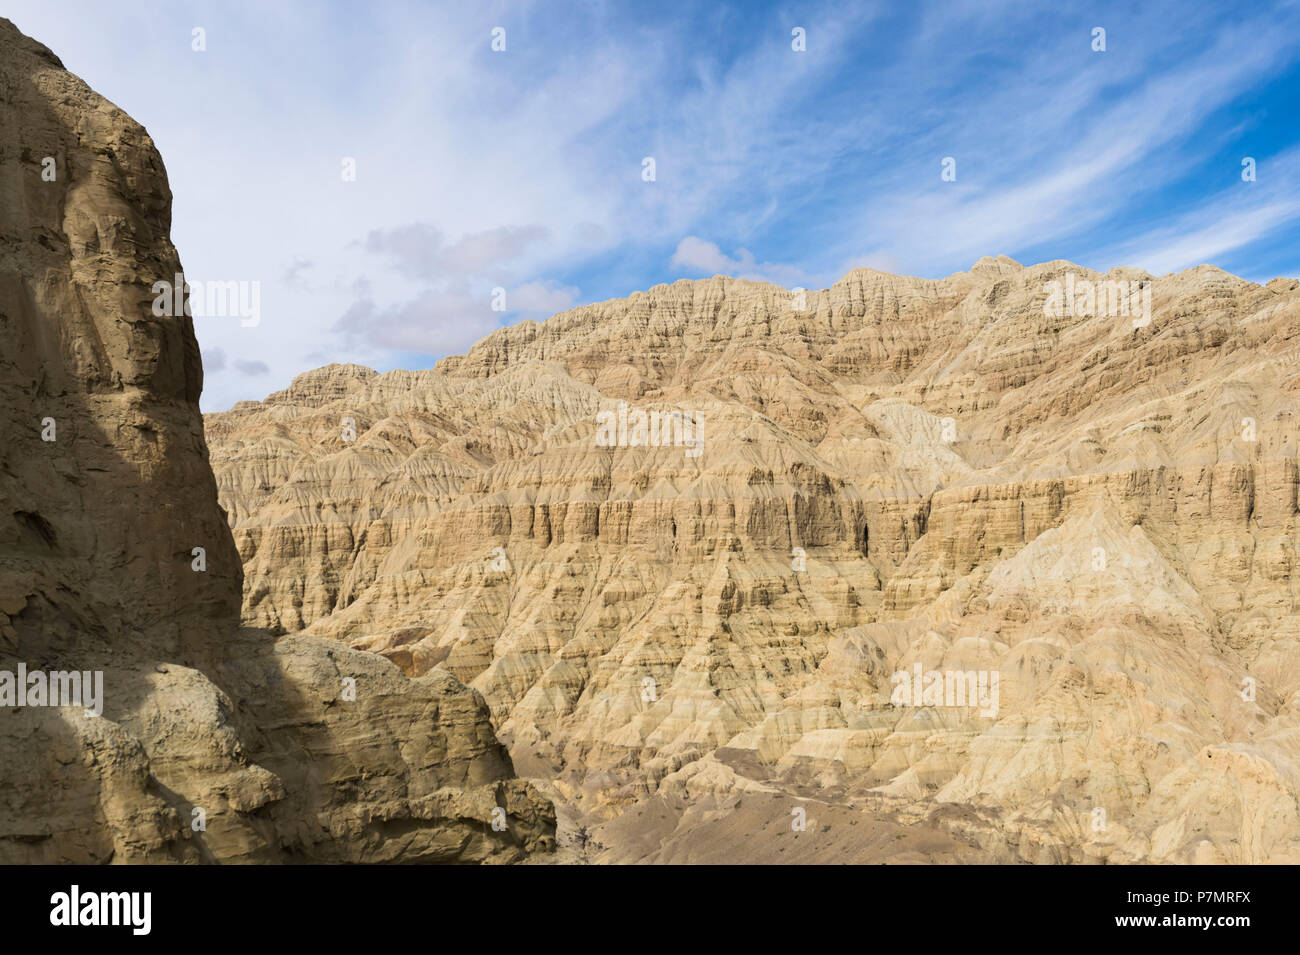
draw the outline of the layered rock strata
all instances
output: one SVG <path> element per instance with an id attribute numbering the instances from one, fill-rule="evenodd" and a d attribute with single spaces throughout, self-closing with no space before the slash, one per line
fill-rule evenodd
<path id="1" fill-rule="evenodd" d="M 1300 862 L 1296 591 L 1300 289 L 1293 279 L 1257 285 L 1207 266 L 1160 278 L 1126 268 L 1102 275 L 1061 260 L 1028 267 L 1001 256 L 939 281 L 854 270 L 829 289 L 804 293 L 724 277 L 677 283 L 500 330 L 433 370 L 380 373 L 338 365 L 300 375 L 287 390 L 206 418 L 219 489 L 245 569 L 244 621 L 381 653 L 412 677 L 446 671 L 483 693 L 517 766 L 559 800 L 567 840 L 602 861 L 774 860 L 787 846 L 802 859 L 1112 862 Z M 998 677 L 997 707 L 902 705 L 895 694 L 919 672 Z M 799 805 L 835 822 L 827 832 L 791 828 Z M 848 839 L 859 822 L 877 835 Z"/>

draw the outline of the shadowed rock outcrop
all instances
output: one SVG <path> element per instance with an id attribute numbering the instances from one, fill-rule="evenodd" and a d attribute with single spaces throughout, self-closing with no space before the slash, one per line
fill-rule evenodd
<path id="1" fill-rule="evenodd" d="M 309 861 L 410 862 L 514 861 L 550 846 L 555 823 L 550 804 L 514 776 L 509 756 L 493 734 L 483 698 L 444 672 L 411 681 L 385 658 L 309 637 L 283 638 L 239 625 L 242 568 L 215 491 L 198 404 L 203 372 L 190 318 L 153 314 L 154 284 L 183 272 L 169 237 L 171 197 L 161 159 L 144 129 L 69 73 L 50 51 L 0 19 L 0 407 L 0 670 L 102 672 L 101 714 L 81 706 L 0 706 L 0 862 Z"/>

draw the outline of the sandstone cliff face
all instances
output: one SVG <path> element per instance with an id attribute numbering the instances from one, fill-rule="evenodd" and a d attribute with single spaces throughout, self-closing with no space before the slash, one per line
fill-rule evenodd
<path id="1" fill-rule="evenodd" d="M 190 319 L 153 315 L 153 283 L 183 271 L 169 237 L 171 196 L 159 155 L 142 127 L 64 70 L 55 55 L 0 18 L 0 401 L 6 411 L 0 438 L 0 671 L 102 671 L 102 715 L 87 715 L 84 707 L 0 707 L 0 863 L 132 861 L 511 861 L 550 844 L 554 812 L 530 786 L 515 779 L 508 755 L 493 735 L 483 699 L 444 672 L 412 680 L 383 658 L 307 637 L 281 638 L 239 625 L 241 567 L 216 492 L 197 404 L 203 373 Z"/>
<path id="2" fill-rule="evenodd" d="M 412 676 L 447 671 L 482 692 L 518 767 L 559 799 L 565 835 L 598 861 L 765 861 L 1300 862 L 1296 591 L 1300 286 L 1290 279 L 1260 287 L 1207 266 L 1160 278 L 1121 268 L 1104 276 L 1059 260 L 1027 268 L 1002 256 L 938 282 L 860 270 L 802 301 L 783 288 L 725 278 L 685 281 L 501 330 L 431 371 L 379 373 L 336 365 L 299 376 L 287 390 L 206 418 L 219 489 L 245 566 L 244 621 L 381 652 Z M 965 705 L 902 706 L 894 691 L 915 668 L 999 677 L 996 713 Z M 699 414 L 701 445 L 604 440 L 620 413 L 677 410 Z M 1150 315 L 1115 314 L 1106 284 L 1150 281 Z M 1104 303 L 1047 308 L 1052 282 L 1073 290 L 1098 282 Z M 791 811 L 803 806 L 807 828 L 792 830 Z"/>

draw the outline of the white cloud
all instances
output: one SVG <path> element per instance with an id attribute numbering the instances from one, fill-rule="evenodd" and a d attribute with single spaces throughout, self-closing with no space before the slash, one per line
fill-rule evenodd
<path id="1" fill-rule="evenodd" d="M 733 274 L 744 268 L 753 268 L 753 256 L 745 250 L 738 250 L 738 258 L 734 259 L 724 255 L 716 244 L 694 236 L 688 236 L 680 241 L 670 263 L 694 273 L 721 274 Z"/>
<path id="2" fill-rule="evenodd" d="M 806 273 L 794 266 L 778 263 L 757 263 L 752 253 L 745 249 L 737 249 L 733 258 L 723 253 L 716 244 L 695 236 L 688 236 L 679 242 L 670 263 L 692 275 L 723 275 L 786 286 L 793 286 L 810 281 Z"/>
<path id="3" fill-rule="evenodd" d="M 576 287 L 564 286 L 549 282 L 528 282 L 514 289 L 507 289 L 507 304 L 510 312 L 517 313 L 532 317 L 541 316 L 548 317 L 553 314 L 570 309 L 574 306 L 578 298 L 580 290 Z"/>

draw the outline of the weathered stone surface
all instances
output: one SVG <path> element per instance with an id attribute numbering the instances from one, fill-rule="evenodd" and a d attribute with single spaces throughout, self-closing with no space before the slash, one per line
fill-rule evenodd
<path id="1" fill-rule="evenodd" d="M 103 713 L 88 716 L 81 707 L 0 708 L 0 862 L 264 861 L 514 861 L 551 844 L 554 812 L 532 787 L 515 779 L 509 757 L 493 735 L 482 698 L 443 672 L 412 681 L 381 657 L 305 637 L 283 638 L 239 625 L 242 568 L 216 494 L 197 401 L 203 381 L 191 320 L 152 314 L 152 285 L 183 271 L 169 237 L 171 196 L 159 155 L 142 127 L 64 70 L 52 52 L 0 22 L 0 406 L 0 669 L 103 671 Z M 193 570 L 195 547 L 205 548 L 206 570 Z M 47 155 L 54 158 L 55 179 L 42 177 Z M 343 694 L 355 680 L 355 701 Z"/>
<path id="2" fill-rule="evenodd" d="M 1101 275 L 1060 260 L 1027 268 L 1003 256 L 934 282 L 859 269 L 797 308 L 791 291 L 727 278 L 680 282 L 498 331 L 434 370 L 378 373 L 337 365 L 300 375 L 287 390 L 206 418 L 219 489 L 245 567 L 244 622 L 381 652 L 412 676 L 444 669 L 482 692 L 519 769 L 559 799 L 564 840 L 605 861 L 774 858 L 799 798 L 836 821 L 822 844 L 832 862 L 847 844 L 839 828 L 865 815 L 880 844 L 854 861 L 942 858 L 1041 862 L 1298 861 L 1295 656 L 1300 625 L 1291 573 L 1297 533 L 1300 288 L 1290 279 L 1259 286 L 1206 266 L 1158 278 L 1128 268 Z M 967 707 L 892 706 L 892 676 L 921 669 L 997 671 L 1001 693 L 995 717 Z M 597 416 L 624 401 L 642 410 L 691 409 L 703 416 L 701 455 L 682 447 L 600 446 Z M 1150 323 L 1117 313 L 1049 314 L 1048 286 L 1072 274 L 1077 282 L 1152 282 Z M 817 858 L 811 826 L 797 854 Z"/>

